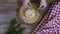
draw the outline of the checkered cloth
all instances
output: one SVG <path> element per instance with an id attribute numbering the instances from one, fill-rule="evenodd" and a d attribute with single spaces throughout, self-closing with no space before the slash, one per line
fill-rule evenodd
<path id="1" fill-rule="evenodd" d="M 43 21 L 41 25 L 40 24 L 36 30 L 35 30 L 33 34 L 60 34 L 60 2 L 54 2 L 50 9 L 49 9 L 48 13 L 46 17 Z"/>

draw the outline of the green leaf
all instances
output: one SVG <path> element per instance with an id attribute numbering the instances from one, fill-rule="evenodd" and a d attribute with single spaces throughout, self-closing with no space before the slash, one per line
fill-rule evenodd
<path id="1" fill-rule="evenodd" d="M 23 30 L 26 28 L 20 27 L 19 27 L 18 34 L 23 34 Z"/>
<path id="2" fill-rule="evenodd" d="M 4 34 L 22 34 L 24 29 L 26 28 L 21 27 L 19 23 L 17 23 L 16 18 L 13 18 L 11 21 L 10 25 L 7 32 Z M 16 28 L 15 26 L 14 28 L 15 24 L 17 24 Z M 18 29 L 16 32 L 17 27 Z"/>
<path id="3" fill-rule="evenodd" d="M 17 27 L 16 25 L 15 29 L 21 26 L 19 25 L 21 24 L 17 24 Z"/>
<path id="4" fill-rule="evenodd" d="M 14 18 L 11 20 L 11 24 L 12 26 L 16 24 L 17 23 L 16 18 Z"/>

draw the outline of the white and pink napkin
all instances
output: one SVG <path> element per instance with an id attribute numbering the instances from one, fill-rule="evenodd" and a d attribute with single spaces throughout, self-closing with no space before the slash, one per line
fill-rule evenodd
<path id="1" fill-rule="evenodd" d="M 48 12 L 47 16 L 45 16 L 44 20 L 43 20 L 41 25 L 39 25 L 35 31 L 34 30 L 33 34 L 60 34 L 60 2 L 54 2 L 52 6 L 50 8 Z"/>

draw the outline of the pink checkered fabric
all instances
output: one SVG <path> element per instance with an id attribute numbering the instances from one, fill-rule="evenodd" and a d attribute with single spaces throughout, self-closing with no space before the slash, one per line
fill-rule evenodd
<path id="1" fill-rule="evenodd" d="M 53 3 L 53 4 L 49 10 L 47 15 L 45 19 L 43 20 L 42 24 L 38 26 L 38 27 L 34 32 L 33 34 L 60 34 L 60 2 L 57 2 Z"/>

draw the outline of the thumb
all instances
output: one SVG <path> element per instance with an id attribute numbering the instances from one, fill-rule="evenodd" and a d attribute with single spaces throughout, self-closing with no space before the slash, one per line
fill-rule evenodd
<path id="1" fill-rule="evenodd" d="M 45 8 L 42 4 L 41 6 L 40 4 L 39 9 L 44 9 Z"/>

